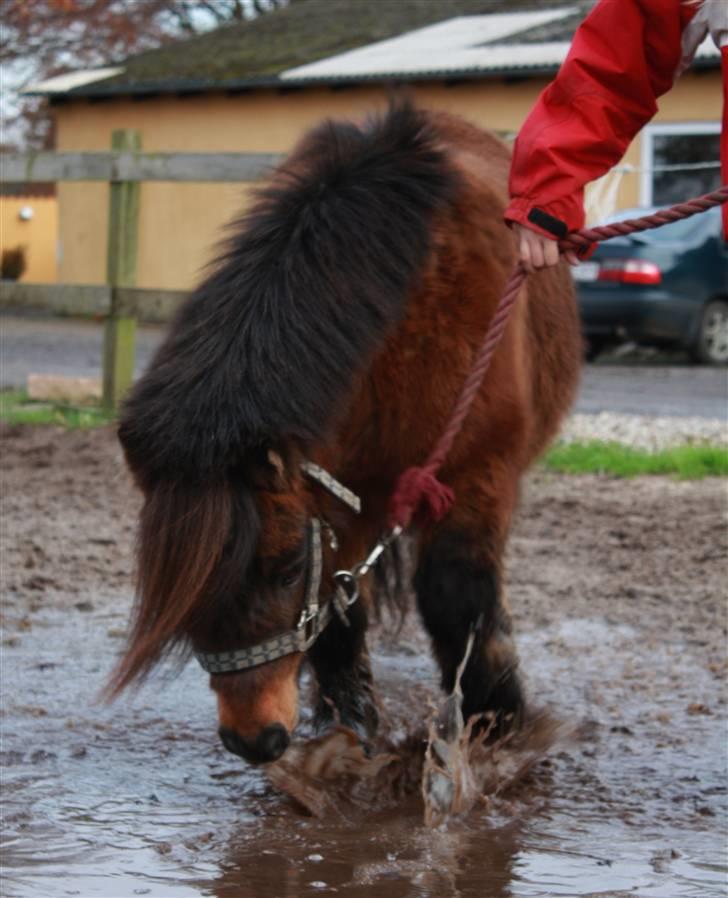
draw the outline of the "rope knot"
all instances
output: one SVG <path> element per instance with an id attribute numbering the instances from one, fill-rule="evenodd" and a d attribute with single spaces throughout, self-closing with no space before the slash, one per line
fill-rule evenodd
<path id="1" fill-rule="evenodd" d="M 452 506 L 455 497 L 452 489 L 438 480 L 433 472 L 426 467 L 412 467 L 405 470 L 399 479 L 394 493 L 390 501 L 389 514 L 389 524 L 393 527 L 397 525 L 407 528 L 413 517 L 419 513 L 426 521 L 437 522 L 445 516 Z"/>

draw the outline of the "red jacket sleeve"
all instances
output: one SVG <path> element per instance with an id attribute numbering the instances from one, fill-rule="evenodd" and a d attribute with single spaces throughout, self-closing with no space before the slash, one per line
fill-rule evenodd
<path id="1" fill-rule="evenodd" d="M 583 197 L 584 185 L 606 173 L 621 158 L 633 137 L 657 110 L 656 99 L 671 87 L 681 59 L 681 31 L 700 6 L 675 0 L 601 0 L 577 30 L 569 53 L 556 78 L 542 93 L 523 126 L 516 141 L 510 179 L 511 201 L 505 215 L 506 220 L 518 222 L 553 238 L 584 225 Z"/>
<path id="2" fill-rule="evenodd" d="M 721 131 L 721 179 L 723 185 L 728 185 L 728 44 L 721 46 L 722 62 L 723 94 L 723 113 Z M 722 207 L 723 227 L 723 235 L 726 242 L 728 242 L 728 203 L 724 203 Z"/>

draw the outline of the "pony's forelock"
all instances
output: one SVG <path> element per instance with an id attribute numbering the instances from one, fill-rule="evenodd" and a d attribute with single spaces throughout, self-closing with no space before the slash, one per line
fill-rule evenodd
<path id="1" fill-rule="evenodd" d="M 238 488 L 234 493 L 230 483 L 220 482 L 202 487 L 166 482 L 155 486 L 147 496 L 140 517 L 137 545 L 137 596 L 126 650 L 110 679 L 106 695 L 111 699 L 132 683 L 143 681 L 159 660 L 177 649 L 186 650 L 197 621 L 210 610 L 212 602 L 219 602 L 230 596 L 243 582 L 258 540 L 259 522 L 251 494 Z"/>

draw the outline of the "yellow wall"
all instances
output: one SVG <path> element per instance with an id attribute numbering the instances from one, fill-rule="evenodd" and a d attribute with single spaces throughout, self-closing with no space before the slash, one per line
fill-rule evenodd
<path id="1" fill-rule="evenodd" d="M 5 249 L 15 249 L 20 246 L 24 248 L 26 268 L 20 280 L 26 282 L 51 283 L 57 280 L 58 203 L 55 197 L 0 197 L 0 256 Z M 33 218 L 28 221 L 21 220 L 19 214 L 22 207 L 28 207 L 33 210 Z"/>
<path id="2" fill-rule="evenodd" d="M 119 127 L 140 129 L 144 151 L 211 152 L 287 152 L 305 129 L 327 116 L 357 116 L 382 106 L 387 100 L 386 88 L 375 85 L 338 90 L 323 88 L 287 92 L 261 91 L 229 95 L 213 94 L 188 97 L 158 97 L 141 101 L 117 100 L 98 103 L 74 102 L 55 107 L 58 150 L 102 150 L 110 148 L 111 132 Z M 220 227 L 243 208 L 249 188 L 240 184 L 143 184 L 140 220 L 138 286 L 184 289 L 193 285 L 204 265 L 214 257 L 214 247 L 222 235 Z M 101 283 L 105 278 L 108 186 L 99 184 L 59 184 L 61 252 L 59 278 L 66 283 Z M 516 133 L 547 79 L 512 81 L 471 81 L 456 85 L 422 84 L 410 91 L 421 105 L 462 114 L 478 124 L 503 132 Z M 721 88 L 720 73 L 714 71 L 685 75 L 669 95 L 663 98 L 656 122 L 708 120 L 720 120 Z M 639 176 L 631 173 L 624 178 L 618 195 L 620 207 L 638 205 Z M 639 137 L 628 150 L 624 161 L 639 166 Z"/>

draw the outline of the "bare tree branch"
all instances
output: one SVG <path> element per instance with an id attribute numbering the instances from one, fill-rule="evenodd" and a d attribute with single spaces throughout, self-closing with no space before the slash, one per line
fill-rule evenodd
<path id="1" fill-rule="evenodd" d="M 28 98 L 18 98 L 17 90 L 29 79 L 35 81 L 74 69 L 115 64 L 136 53 L 156 48 L 181 37 L 194 35 L 230 22 L 238 22 L 285 6 L 290 0 L 0 0 L 2 4 L 3 27 L 0 39 L 0 61 L 3 65 L 3 97 L 0 112 L 6 142 L 8 132 L 21 135 L 14 143 L 30 142 L 32 146 L 46 144 L 50 138 L 50 121 L 42 103 Z"/>

